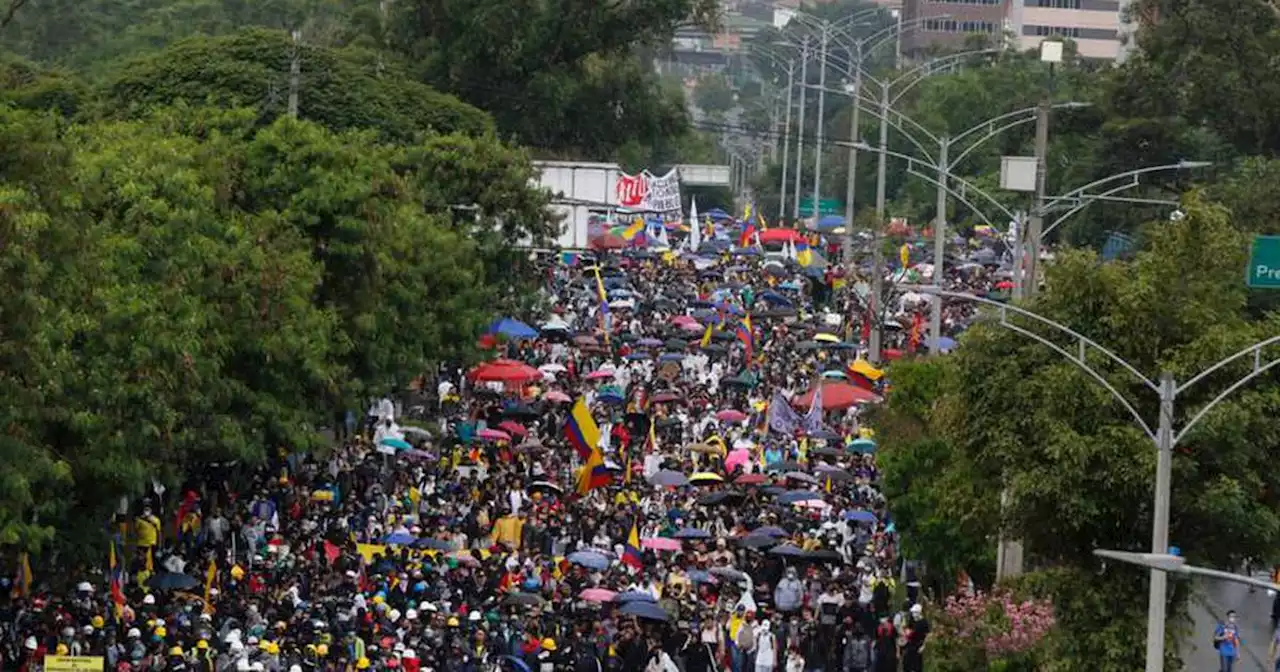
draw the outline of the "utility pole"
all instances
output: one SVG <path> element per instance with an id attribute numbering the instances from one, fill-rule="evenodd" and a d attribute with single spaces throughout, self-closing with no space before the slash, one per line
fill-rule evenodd
<path id="1" fill-rule="evenodd" d="M 1046 198 L 1047 153 L 1050 111 L 1050 101 L 1047 93 L 1041 100 L 1037 110 L 1035 145 L 1036 173 L 1035 178 L 1035 201 L 1026 235 L 1027 245 L 1027 255 L 1023 274 L 1025 285 L 1023 295 L 1030 298 L 1036 294 L 1039 284 L 1039 273 L 1040 239 L 1042 235 L 1044 210 Z"/>
<path id="2" fill-rule="evenodd" d="M 792 95 L 794 87 L 794 77 L 795 63 L 793 59 L 788 62 L 787 77 L 787 88 L 785 118 L 783 133 L 783 150 L 781 165 L 781 175 L 779 191 L 780 196 L 777 220 L 781 223 L 785 217 L 787 197 L 787 176 L 790 148 L 790 134 L 792 107 Z"/>
<path id="3" fill-rule="evenodd" d="M 300 65 L 300 50 L 299 45 L 301 38 L 301 30 L 294 30 L 291 35 L 293 40 L 290 68 L 290 77 L 288 103 L 288 114 L 290 118 L 297 119 L 298 113 L 301 63 Z"/>
<path id="4" fill-rule="evenodd" d="M 805 112 L 806 102 L 807 72 L 808 49 L 809 37 L 805 36 L 802 40 L 801 47 L 801 61 L 800 92 L 797 135 L 797 144 L 794 183 L 793 224 L 800 220 L 800 197 L 802 185 L 802 160 L 804 153 Z"/>
<path id="5" fill-rule="evenodd" d="M 934 227 L 933 274 L 933 284 L 944 288 L 945 236 L 947 207 L 947 188 L 948 160 L 950 140 L 948 136 L 944 135 L 940 138 L 940 149 L 937 176 L 936 210 Z M 933 352 L 939 352 L 942 335 L 942 297 L 934 294 L 931 298 L 930 330 Z"/>
<path id="6" fill-rule="evenodd" d="M 825 93 L 827 66 L 827 53 L 829 41 L 829 25 L 824 21 L 820 37 L 820 56 L 818 60 L 820 71 L 818 94 L 818 102 L 816 132 L 816 143 L 814 161 L 814 172 L 812 214 L 815 224 L 819 218 L 819 207 L 821 196 L 821 180 L 824 137 Z"/>
<path id="7" fill-rule="evenodd" d="M 848 148 L 848 161 L 846 181 L 845 234 L 843 242 L 843 254 L 847 271 L 846 276 L 851 283 L 856 269 L 854 261 L 854 237 L 853 224 L 855 213 L 856 181 L 858 154 L 860 111 L 860 101 L 862 80 L 861 53 L 860 43 L 856 63 L 851 63 L 849 67 L 853 70 L 852 101 L 850 128 L 850 144 Z"/>
<path id="8" fill-rule="evenodd" d="M 889 110 L 889 86 L 881 86 L 880 110 L 881 121 L 879 129 L 879 154 L 877 170 L 876 201 L 876 220 L 873 226 L 873 275 L 870 301 L 871 313 L 869 317 L 871 321 L 869 351 L 869 359 L 872 364 L 880 364 L 882 332 L 879 318 L 883 311 L 880 305 L 883 283 L 884 268 L 882 230 L 885 226 L 888 127 L 886 121 Z"/>

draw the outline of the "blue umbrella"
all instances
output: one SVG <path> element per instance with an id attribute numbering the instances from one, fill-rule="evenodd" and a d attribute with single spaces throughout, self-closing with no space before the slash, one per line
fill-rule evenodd
<path id="1" fill-rule="evenodd" d="M 672 362 L 682 362 L 685 356 L 681 354 L 673 353 L 666 353 L 659 356 L 659 361 L 663 363 Z"/>
<path id="2" fill-rule="evenodd" d="M 661 470 L 653 475 L 649 480 L 651 484 L 660 486 L 671 487 L 680 487 L 686 485 L 688 481 L 687 477 L 683 474 L 679 472 L 671 470 Z"/>
<path id="3" fill-rule="evenodd" d="M 862 510 L 857 511 L 847 511 L 844 517 L 846 521 L 853 521 L 863 523 L 873 523 L 877 521 L 876 517 L 873 512 Z"/>
<path id="4" fill-rule="evenodd" d="M 603 403 L 616 404 L 621 404 L 626 400 L 620 392 L 609 390 L 598 395 L 596 400 Z"/>
<path id="5" fill-rule="evenodd" d="M 669 616 L 665 610 L 654 602 L 637 601 L 633 601 L 625 604 L 619 609 L 618 613 L 646 619 L 665 622 L 669 620 Z"/>
<path id="6" fill-rule="evenodd" d="M 452 550 L 451 544 L 446 541 L 429 537 L 423 537 L 414 542 L 414 547 L 440 551 L 447 551 Z"/>
<path id="7" fill-rule="evenodd" d="M 845 222 L 843 217 L 836 215 L 828 215 L 819 219 L 815 227 L 820 231 L 827 231 L 844 226 Z"/>
<path id="8" fill-rule="evenodd" d="M 713 584 L 718 583 L 718 580 L 708 572 L 704 570 L 690 570 L 687 575 L 689 580 L 695 583 L 702 583 Z"/>
<path id="9" fill-rule="evenodd" d="M 147 580 L 147 585 L 154 590 L 188 590 L 201 584 L 200 580 L 190 575 L 165 571 L 156 574 Z"/>
<path id="10" fill-rule="evenodd" d="M 707 531 L 695 528 L 686 527 L 676 532 L 673 536 L 678 539 L 701 539 L 710 538 L 712 535 Z"/>
<path id="11" fill-rule="evenodd" d="M 531 672 L 528 664 L 516 657 L 508 655 L 503 655 L 498 657 L 500 662 L 509 663 L 511 667 L 520 672 Z"/>
<path id="12" fill-rule="evenodd" d="M 382 445 L 400 450 L 409 450 L 413 447 L 407 442 L 402 439 L 394 438 L 385 438 L 378 442 Z"/>
<path id="13" fill-rule="evenodd" d="M 859 438 L 850 443 L 848 448 L 853 451 L 863 453 L 873 453 L 876 448 L 876 442 L 870 439 Z"/>
<path id="14" fill-rule="evenodd" d="M 778 288 L 783 290 L 790 291 L 799 291 L 803 288 L 798 282 L 792 281 L 788 281 L 782 283 L 778 285 Z"/>
<path id="15" fill-rule="evenodd" d="M 771 554 L 789 557 L 800 557 L 805 555 L 805 551 L 799 547 L 791 544 L 785 544 L 775 547 L 767 552 Z"/>
<path id="16" fill-rule="evenodd" d="M 758 297 L 771 305 L 791 307 L 794 305 L 792 300 L 774 291 L 765 291 Z"/>
<path id="17" fill-rule="evenodd" d="M 735 218 L 723 210 L 718 208 L 713 208 L 705 213 L 705 217 L 708 217 L 714 220 L 732 220 Z"/>
<path id="18" fill-rule="evenodd" d="M 593 570 L 602 571 L 608 568 L 610 561 L 606 556 L 598 552 L 586 551 L 578 551 L 567 556 L 567 560 L 571 563 L 579 565 Z"/>
<path id="19" fill-rule="evenodd" d="M 536 338 L 539 332 L 526 324 L 513 318 L 508 317 L 497 321 L 490 325 L 487 333 L 501 335 L 513 340 L 519 340 Z"/>
<path id="20" fill-rule="evenodd" d="M 791 491 L 779 496 L 777 501 L 785 504 L 791 504 L 818 499 L 822 499 L 822 496 L 817 493 L 808 491 Z"/>
<path id="21" fill-rule="evenodd" d="M 647 337 L 648 338 L 643 338 L 637 341 L 637 345 L 644 347 L 659 347 L 663 345 L 663 341 L 655 338 Z"/>
<path id="22" fill-rule="evenodd" d="M 630 353 L 623 358 L 629 361 L 636 361 L 649 359 L 651 355 L 644 353 Z"/>
<path id="23" fill-rule="evenodd" d="M 647 593 L 638 591 L 626 591 L 628 592 L 619 593 L 614 599 L 615 602 L 623 603 L 642 602 L 656 603 L 656 599 L 651 595 Z"/>
<path id="24" fill-rule="evenodd" d="M 788 532 L 779 527 L 773 526 L 765 526 L 753 530 L 748 534 L 752 535 L 776 537 L 785 537 L 790 536 Z"/>
<path id="25" fill-rule="evenodd" d="M 381 540 L 383 544 L 394 545 L 413 545 L 417 540 L 417 538 L 410 534 L 404 533 L 389 534 Z"/>
<path id="26" fill-rule="evenodd" d="M 954 349 L 957 345 L 957 341 L 949 337 L 943 336 L 938 339 L 936 347 L 935 346 L 932 339 L 928 339 L 927 346 L 940 352 L 948 352 Z"/>

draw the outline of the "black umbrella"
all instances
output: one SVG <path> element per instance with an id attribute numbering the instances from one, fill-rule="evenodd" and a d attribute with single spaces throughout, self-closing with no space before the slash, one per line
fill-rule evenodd
<path id="1" fill-rule="evenodd" d="M 154 590 L 162 591 L 181 590 L 188 590 L 200 585 L 200 580 L 187 574 L 171 572 L 160 572 L 151 577 L 147 582 L 148 587 Z"/>
<path id="2" fill-rule="evenodd" d="M 759 549 L 775 545 L 780 542 L 771 536 L 751 534 L 739 539 L 739 544 L 745 547 Z"/>
<path id="3" fill-rule="evenodd" d="M 412 546 L 419 548 L 440 551 L 448 551 L 452 549 L 451 543 L 443 540 L 428 537 L 424 537 L 416 540 Z"/>
<path id="4" fill-rule="evenodd" d="M 517 592 L 507 595 L 503 600 L 503 605 L 508 606 L 540 606 L 546 602 L 541 596 L 531 593 Z"/>
<path id="5" fill-rule="evenodd" d="M 745 496 L 743 493 L 725 490 L 711 493 L 698 498 L 697 503 L 701 505 L 711 505 L 740 502 Z"/>

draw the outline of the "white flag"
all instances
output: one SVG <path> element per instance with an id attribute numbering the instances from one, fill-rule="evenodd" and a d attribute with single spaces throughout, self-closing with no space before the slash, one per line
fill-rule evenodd
<path id="1" fill-rule="evenodd" d="M 699 219 L 696 203 L 696 197 L 691 198 L 690 225 L 690 234 L 687 240 L 690 250 L 696 252 L 701 243 L 701 235 Z"/>

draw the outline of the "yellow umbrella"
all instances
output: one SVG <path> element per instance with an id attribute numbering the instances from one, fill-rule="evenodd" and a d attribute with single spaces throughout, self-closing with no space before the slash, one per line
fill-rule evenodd
<path id="1" fill-rule="evenodd" d="M 850 370 L 867 378 L 873 381 L 879 380 L 883 376 L 883 372 L 867 362 L 865 359 L 858 358 L 849 366 Z"/>
<path id="2" fill-rule="evenodd" d="M 820 342 L 833 343 L 837 343 L 841 342 L 841 339 L 835 335 L 828 333 L 820 333 L 814 336 L 814 340 Z"/>
<path id="3" fill-rule="evenodd" d="M 695 473 L 688 477 L 688 481 L 693 484 L 704 484 L 719 483 L 724 481 L 723 477 L 717 474 L 709 472 L 698 472 L 700 473 Z"/>

